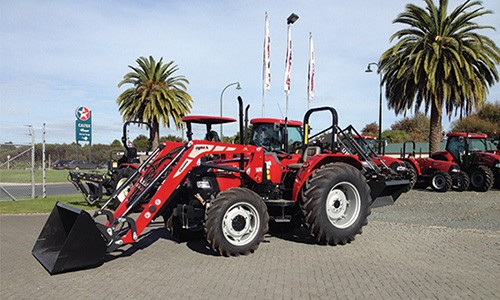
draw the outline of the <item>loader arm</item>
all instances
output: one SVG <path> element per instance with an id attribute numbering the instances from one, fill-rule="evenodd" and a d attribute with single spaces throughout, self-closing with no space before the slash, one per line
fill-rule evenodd
<path id="1" fill-rule="evenodd" d="M 262 167 L 264 163 L 264 148 L 252 146 L 229 144 L 197 140 L 186 143 L 171 159 L 160 161 L 171 149 L 167 148 L 163 149 L 152 163 L 151 167 L 144 172 L 120 206 L 115 211 L 111 225 L 107 228 L 113 228 L 120 223 L 129 223 L 129 229 L 123 234 L 114 232 L 110 235 L 107 229 L 104 234 L 108 234 L 108 252 L 112 251 L 122 245 L 135 242 L 140 235 L 166 204 L 174 200 L 176 192 L 185 182 L 190 172 L 195 168 L 202 165 L 235 173 L 239 176 L 243 186 L 243 177 L 258 183 L 262 182 Z M 236 158 L 227 156 L 237 156 L 236 166 L 232 168 L 222 164 L 218 167 L 217 160 L 208 164 L 201 161 L 208 155 L 216 155 L 222 158 L 220 161 Z M 147 203 L 142 211 L 135 221 L 127 217 L 132 208 L 146 199 Z M 159 184 L 157 190 L 152 192 L 153 188 Z M 159 165 L 155 166 L 155 160 Z"/>

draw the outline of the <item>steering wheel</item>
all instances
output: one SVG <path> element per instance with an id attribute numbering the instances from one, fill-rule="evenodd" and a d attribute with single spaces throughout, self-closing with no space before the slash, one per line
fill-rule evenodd
<path id="1" fill-rule="evenodd" d="M 302 142 L 300 141 L 297 141 L 293 142 L 290 146 L 290 151 L 293 152 L 294 152 L 302 147 Z"/>

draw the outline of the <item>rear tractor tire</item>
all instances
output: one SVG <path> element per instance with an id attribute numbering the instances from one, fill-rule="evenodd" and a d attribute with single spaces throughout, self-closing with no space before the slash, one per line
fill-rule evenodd
<path id="1" fill-rule="evenodd" d="M 262 241 L 269 228 L 269 217 L 266 206 L 261 197 L 251 190 L 244 188 L 231 188 L 219 194 L 210 204 L 206 210 L 205 215 L 205 229 L 207 241 L 213 250 L 224 256 L 232 256 L 247 255 L 254 252 Z"/>
<path id="2" fill-rule="evenodd" d="M 484 192 L 489 190 L 493 187 L 494 179 L 493 173 L 490 168 L 484 165 L 477 165 L 471 170 L 470 175 L 470 186 L 472 190 Z"/>
<path id="3" fill-rule="evenodd" d="M 452 186 L 452 179 L 451 175 L 445 172 L 440 170 L 436 170 L 432 175 L 430 184 L 432 189 L 437 192 L 447 192 Z"/>
<path id="4" fill-rule="evenodd" d="M 456 191 L 465 191 L 469 189 L 470 183 L 470 179 L 467 173 L 463 171 L 460 171 L 453 180 L 452 189 Z"/>
<path id="5" fill-rule="evenodd" d="M 364 177 L 360 171 L 353 166 L 343 163 L 332 163 L 323 166 L 315 171 L 308 180 L 305 185 L 301 207 L 304 217 L 305 225 L 320 244 L 337 245 L 344 245 L 354 240 L 356 235 L 362 233 L 362 227 L 368 224 L 367 219 L 371 212 L 370 207 L 371 200 L 370 189 Z"/>
<path id="6" fill-rule="evenodd" d="M 131 177 L 135 172 L 135 170 L 131 168 L 127 167 L 126 168 L 118 169 L 116 174 L 113 179 L 113 192 L 115 191 L 123 185 L 129 177 Z M 123 201 L 133 186 L 133 183 L 131 183 L 126 187 L 117 195 L 113 204 L 114 209 L 117 210 L 116 209 Z"/>

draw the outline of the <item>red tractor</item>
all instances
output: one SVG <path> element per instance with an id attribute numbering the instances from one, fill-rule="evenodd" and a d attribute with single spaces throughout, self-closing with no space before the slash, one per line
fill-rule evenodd
<path id="1" fill-rule="evenodd" d="M 389 168 L 403 177 L 408 179 L 410 181 L 410 185 L 408 186 L 408 190 L 411 190 L 417 181 L 417 176 L 416 172 L 414 168 L 410 168 L 405 162 L 400 159 L 385 155 L 380 155 L 375 152 L 377 142 L 377 138 L 373 136 L 360 135 L 357 131 L 353 136 L 354 140 L 362 147 L 365 152 L 369 154 L 377 165 L 382 168 Z M 345 131 L 350 130 L 349 126 Z M 385 145 L 384 147 L 384 153 L 385 151 Z"/>
<path id="2" fill-rule="evenodd" d="M 429 185 L 435 192 L 445 192 L 451 189 L 458 191 L 463 191 L 468 189 L 469 185 L 469 176 L 463 171 L 461 169 L 459 165 L 453 162 L 449 161 L 438 160 L 433 158 L 416 157 L 415 142 L 411 141 L 411 142 L 404 142 L 401 154 L 401 159 L 406 162 L 408 168 L 413 170 L 417 175 L 417 181 L 416 186 L 423 188 L 427 188 Z M 409 143 L 412 145 L 412 151 L 409 153 L 406 152 L 406 145 Z"/>
<path id="3" fill-rule="evenodd" d="M 468 173 L 470 177 L 470 186 L 473 190 L 480 191 L 487 191 L 493 187 L 495 181 L 500 184 L 500 153 L 494 149 L 494 144 L 489 141 L 486 134 L 465 133 L 457 132 L 452 132 L 447 134 L 447 139 L 446 150 L 437 152 L 431 155 L 432 159 L 456 163 L 460 165 L 461 169 Z"/>
<path id="4" fill-rule="evenodd" d="M 313 108 L 305 114 L 303 128 L 304 133 L 299 161 L 293 163 L 279 157 L 279 153 L 268 151 L 262 146 L 244 144 L 243 107 L 240 97 L 240 144 L 232 144 L 209 140 L 211 131 L 207 129 L 207 139 L 194 141 L 191 123 L 204 123 L 208 127 L 219 122 L 227 122 L 229 118 L 213 117 L 186 117 L 188 141 L 184 143 L 170 142 L 161 144 L 121 186 L 135 183 L 115 212 L 105 209 L 122 190 L 117 189 L 104 205 L 91 216 L 88 212 L 60 203 L 56 204 L 37 240 L 32 251 L 36 259 L 52 274 L 101 265 L 105 257 L 124 245 L 136 243 L 150 222 L 161 216 L 165 221 L 175 217 L 181 229 L 189 231 L 204 231 L 207 241 L 213 250 L 224 256 L 246 255 L 256 250 L 268 229 L 269 218 L 288 223 L 294 214 L 300 214 L 304 225 L 320 244 L 343 245 L 351 242 L 367 223 L 367 219 L 372 205 L 380 200 L 394 202 L 401 194 L 408 182 L 399 185 L 387 181 L 384 176 L 366 177 L 363 173 L 363 164 L 357 156 L 341 153 L 337 138 L 337 112 L 331 107 Z M 333 134 L 330 141 L 321 145 L 310 145 L 308 121 L 311 114 L 320 111 L 331 112 Z M 321 147 L 321 152 L 308 156 L 311 147 Z M 140 208 L 137 214 L 130 213 Z"/>

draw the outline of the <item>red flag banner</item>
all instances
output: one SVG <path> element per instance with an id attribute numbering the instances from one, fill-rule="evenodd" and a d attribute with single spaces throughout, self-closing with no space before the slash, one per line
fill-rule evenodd
<path id="1" fill-rule="evenodd" d="M 309 44 L 310 54 L 309 58 L 308 77 L 308 101 L 311 101 L 314 97 L 314 75 L 315 61 L 313 44 L 313 40 L 312 33 L 310 33 Z"/>
<path id="2" fill-rule="evenodd" d="M 288 25 L 287 42 L 286 58 L 285 63 L 285 73 L 284 90 L 287 95 L 290 91 L 290 79 L 292 64 L 292 49 L 291 32 L 291 28 L 290 24 Z"/>
<path id="3" fill-rule="evenodd" d="M 271 46 L 270 44 L 269 23 L 268 16 L 266 12 L 265 19 L 265 37 L 264 41 L 263 60 L 263 85 L 266 90 L 270 90 L 271 79 L 270 66 L 271 68 L 270 57 Z"/>

